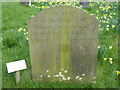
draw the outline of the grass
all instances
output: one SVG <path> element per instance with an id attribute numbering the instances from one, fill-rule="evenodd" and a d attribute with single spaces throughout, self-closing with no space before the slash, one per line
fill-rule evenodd
<path id="1" fill-rule="evenodd" d="M 18 32 L 18 29 L 22 27 L 22 28 L 26 27 L 26 21 L 29 20 L 30 16 L 32 15 L 36 15 L 40 10 L 35 8 L 31 8 L 26 6 L 22 6 L 18 3 L 14 3 L 13 2 L 9 3 L 2 3 L 2 35 L 3 39 L 2 46 L 2 87 L 5 88 L 118 88 L 118 78 L 115 72 L 117 69 L 118 71 L 117 58 L 117 33 L 112 31 L 103 32 L 99 37 L 99 43 L 101 46 L 101 47 L 98 51 L 97 73 L 97 80 L 96 78 L 97 83 L 79 84 L 81 83 L 68 83 L 70 84 L 63 82 L 33 82 L 31 78 L 31 68 L 29 51 L 28 42 L 25 38 L 24 34 Z M 22 60 L 20 59 L 25 59 L 27 64 L 27 69 L 20 72 L 21 74 L 21 83 L 17 85 L 15 83 L 14 76 L 15 73 L 8 74 L 7 72 L 6 63 L 18 60 Z M 107 61 L 104 61 L 103 58 L 105 54 L 107 57 L 111 57 L 114 59 L 113 64 L 111 64 Z M 114 49 L 110 50 L 104 48 L 109 46 L 112 45 Z M 94 11 L 95 10 L 89 9 L 85 9 L 90 12 L 88 13 L 93 13 Z"/>

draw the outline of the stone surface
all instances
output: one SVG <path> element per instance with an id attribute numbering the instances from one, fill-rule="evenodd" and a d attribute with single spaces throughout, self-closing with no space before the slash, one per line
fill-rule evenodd
<path id="1" fill-rule="evenodd" d="M 61 6 L 57 6 L 49 8 L 43 10 L 38 14 L 35 17 L 31 17 L 31 18 L 28 22 L 29 40 L 30 56 L 32 68 L 32 74 L 33 80 L 38 81 L 46 80 L 55 81 L 77 81 L 86 82 L 90 81 L 94 82 L 96 73 L 97 54 L 98 36 L 98 21 L 95 17 L 95 15 L 90 15 L 85 11 L 79 8 L 78 8 L 71 6 L 59 5 Z"/>
<path id="2" fill-rule="evenodd" d="M 29 4 L 29 0 L 20 0 L 20 4 L 23 5 L 28 6 Z"/>

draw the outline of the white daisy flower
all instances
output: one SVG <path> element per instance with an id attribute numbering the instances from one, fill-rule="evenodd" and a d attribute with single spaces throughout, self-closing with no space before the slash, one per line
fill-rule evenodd
<path id="1" fill-rule="evenodd" d="M 47 76 L 50 77 L 50 75 Z"/>
<path id="2" fill-rule="evenodd" d="M 82 78 L 79 78 L 79 80 L 82 80 Z"/>
<path id="3" fill-rule="evenodd" d="M 80 78 L 78 77 L 80 76 L 76 76 L 76 79 Z"/>
<path id="4" fill-rule="evenodd" d="M 64 73 L 67 73 L 67 70 L 65 70 Z"/>
<path id="5" fill-rule="evenodd" d="M 49 72 L 49 70 L 45 71 L 48 72 Z"/>
<path id="6" fill-rule="evenodd" d="M 82 75 L 83 76 L 85 76 L 84 72 Z"/>
<path id="7" fill-rule="evenodd" d="M 70 80 L 70 77 L 67 77 L 67 80 Z"/>

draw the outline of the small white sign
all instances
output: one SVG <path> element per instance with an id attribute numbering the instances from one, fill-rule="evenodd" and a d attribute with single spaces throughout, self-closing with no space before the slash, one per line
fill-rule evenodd
<path id="1" fill-rule="evenodd" d="M 16 61 L 8 63 L 6 63 L 7 67 L 8 73 L 10 73 L 21 70 L 26 69 L 27 69 L 26 63 L 25 60 L 19 60 L 21 61 Z"/>

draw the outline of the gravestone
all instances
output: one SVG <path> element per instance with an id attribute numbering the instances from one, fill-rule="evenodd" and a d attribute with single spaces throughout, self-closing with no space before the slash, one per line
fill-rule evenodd
<path id="1" fill-rule="evenodd" d="M 28 6 L 29 4 L 29 0 L 20 0 L 20 4 L 23 5 Z"/>
<path id="2" fill-rule="evenodd" d="M 98 21 L 95 17 L 95 15 L 90 15 L 85 11 L 79 8 L 71 6 L 59 5 L 60 6 L 51 7 L 43 10 L 34 17 L 30 17 L 32 18 L 27 22 L 29 34 L 29 40 L 30 56 L 32 68 L 32 77 L 34 81 L 62 81 L 69 81 L 73 82 L 76 81 L 85 82 L 94 81 L 96 77 L 96 71 L 97 55 L 98 35 Z"/>
<path id="3" fill-rule="evenodd" d="M 89 7 L 90 1 L 91 0 L 80 0 L 79 4 L 82 5 L 82 8 L 89 8 L 90 6 Z"/>

